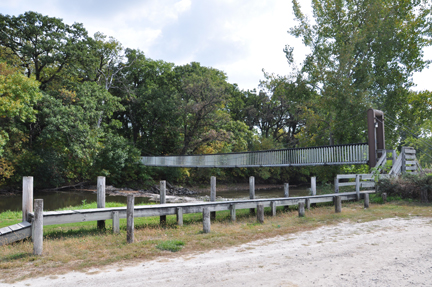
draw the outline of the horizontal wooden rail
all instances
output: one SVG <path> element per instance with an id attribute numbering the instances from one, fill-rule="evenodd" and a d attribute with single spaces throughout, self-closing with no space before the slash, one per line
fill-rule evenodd
<path id="1" fill-rule="evenodd" d="M 153 216 L 176 215 L 179 207 L 183 214 L 192 213 L 201 213 L 204 207 L 208 208 L 210 212 L 230 210 L 230 206 L 234 204 L 236 209 L 245 209 L 256 208 L 259 203 L 266 207 L 271 207 L 272 204 L 278 206 L 298 205 L 299 202 L 305 202 L 306 198 L 312 203 L 333 202 L 333 196 L 341 196 L 343 200 L 356 200 L 356 192 L 346 192 L 348 193 L 331 194 L 301 197 L 281 198 L 261 199 L 211 202 L 189 203 L 163 204 L 155 205 L 135 206 L 134 211 L 134 217 L 148 217 Z M 43 225 L 50 225 L 81 222 L 91 221 L 106 220 L 113 219 L 113 212 L 118 212 L 119 218 L 126 218 L 126 207 L 116 207 L 114 208 L 104 208 L 80 210 L 56 211 L 49 211 L 43 212 Z M 29 217 L 34 219 L 34 212 L 29 212 Z M 376 191 L 362 191 L 361 194 L 368 193 L 373 193 Z"/>
<path id="2" fill-rule="evenodd" d="M 1 228 L 0 229 L 0 246 L 7 244 L 30 237 L 32 233 L 31 229 L 31 225 L 28 221 L 24 221 L 20 223 L 19 223 L 9 226 Z"/>

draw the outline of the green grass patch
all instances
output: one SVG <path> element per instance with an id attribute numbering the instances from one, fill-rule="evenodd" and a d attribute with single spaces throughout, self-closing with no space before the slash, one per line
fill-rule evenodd
<path id="1" fill-rule="evenodd" d="M 183 241 L 179 240 L 168 240 L 162 242 L 157 245 L 156 246 L 157 249 L 162 250 L 174 252 L 180 251 L 183 247 L 185 244 Z"/>

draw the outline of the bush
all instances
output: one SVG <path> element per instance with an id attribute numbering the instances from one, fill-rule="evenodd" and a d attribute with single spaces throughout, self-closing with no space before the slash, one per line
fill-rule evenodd
<path id="1" fill-rule="evenodd" d="M 379 193 L 387 193 L 388 196 L 399 196 L 404 199 L 415 199 L 419 200 L 423 202 L 428 202 L 432 200 L 432 174 L 426 174 L 406 174 L 396 178 L 386 179 L 381 179 L 378 183 L 378 189 Z"/>

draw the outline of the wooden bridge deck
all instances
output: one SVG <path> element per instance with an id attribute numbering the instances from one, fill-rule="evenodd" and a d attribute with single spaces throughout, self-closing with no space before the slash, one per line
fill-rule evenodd
<path id="1" fill-rule="evenodd" d="M 351 200 L 355 200 L 357 196 L 356 192 L 347 192 L 343 193 L 337 193 L 321 195 L 296 197 L 280 198 L 253 199 L 229 201 L 203 202 L 164 204 L 147 205 L 134 207 L 134 217 L 145 217 L 169 215 L 176 215 L 179 208 L 181 208 L 183 214 L 192 213 L 201 213 L 204 207 L 208 207 L 210 212 L 228 210 L 234 205 L 236 210 L 243 209 L 256 208 L 259 203 L 266 207 L 270 207 L 273 201 L 276 206 L 298 205 L 299 202 L 305 202 L 307 198 L 312 203 L 316 203 L 333 202 L 333 196 L 340 196 L 342 201 Z M 104 208 L 77 210 L 55 211 L 43 211 L 43 225 L 50 225 L 113 219 L 113 212 L 118 212 L 120 218 L 126 218 L 126 207 L 117 207 L 113 208 Z M 22 222 L 11 226 L 0 229 L 0 245 L 8 244 L 31 236 L 31 224 L 28 222 Z M 374 190 L 360 191 L 360 198 L 363 198 L 365 193 L 374 193 Z M 32 211 L 29 215 L 29 220 L 35 219 Z"/>

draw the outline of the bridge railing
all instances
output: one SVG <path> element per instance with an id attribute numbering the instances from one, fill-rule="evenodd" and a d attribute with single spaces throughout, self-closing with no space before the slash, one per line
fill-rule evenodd
<path id="1" fill-rule="evenodd" d="M 219 167 L 223 168 L 236 167 L 266 167 L 289 166 L 307 166 L 330 165 L 355 164 L 365 164 L 369 161 L 368 144 L 364 143 L 358 144 L 352 144 L 329 146 L 287 149 L 223 154 L 199 155 L 173 156 L 144 156 L 141 160 L 142 164 L 149 166 L 182 167 Z"/>

